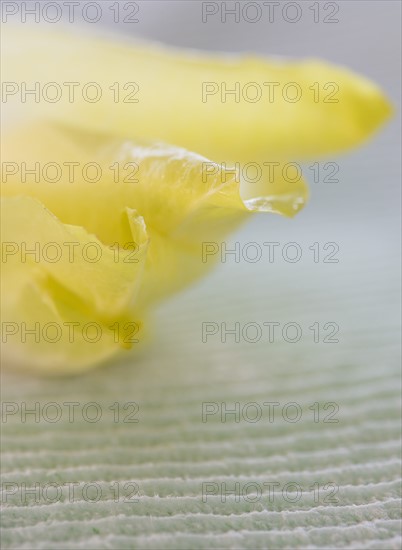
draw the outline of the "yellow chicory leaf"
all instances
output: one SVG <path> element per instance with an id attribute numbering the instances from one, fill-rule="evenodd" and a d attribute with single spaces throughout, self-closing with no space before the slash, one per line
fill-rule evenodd
<path id="1" fill-rule="evenodd" d="M 72 373 L 89 367 L 116 354 L 123 347 L 128 347 L 132 340 L 128 336 L 138 332 L 141 324 L 139 307 L 136 308 L 137 319 L 133 310 L 144 265 L 146 244 L 142 245 L 138 263 L 123 263 L 128 252 L 122 251 L 120 263 L 115 264 L 113 251 L 101 243 L 83 228 L 62 223 L 37 200 L 31 197 L 21 195 L 1 199 L 2 275 L 1 309 L 2 329 L 2 361 L 17 366 L 51 374 Z"/>
<path id="2" fill-rule="evenodd" d="M 160 46 L 140 43 L 136 45 L 87 35 L 6 25 L 4 29 L 2 65 L 4 110 L 13 121 L 15 117 L 42 116 L 89 130 L 110 133 L 125 139 L 162 140 L 197 152 L 220 163 L 226 161 L 239 162 L 313 159 L 347 149 L 358 144 L 372 134 L 390 114 L 391 107 L 379 88 L 369 80 L 347 69 L 317 60 L 291 61 L 264 58 L 253 55 L 216 55 L 171 49 Z"/>
<path id="3" fill-rule="evenodd" d="M 254 211 L 272 211 L 293 216 L 303 205 L 307 197 L 307 189 L 302 179 L 293 184 L 279 176 L 259 191 L 259 195 L 245 202 L 241 199 L 239 175 L 187 150 L 161 144 L 147 146 L 47 125 L 40 124 L 20 128 L 6 135 L 3 145 L 2 224 L 3 299 L 1 320 L 7 324 L 6 336 L 8 355 L 22 366 L 53 373 L 68 373 L 89 367 L 115 354 L 131 342 L 125 338 L 135 322 L 137 326 L 152 304 L 198 278 L 213 265 L 213 261 L 203 262 L 202 247 L 204 242 L 222 240 Z M 88 342 L 83 327 L 95 322 L 101 334 L 100 340 Z M 40 346 L 32 335 L 27 335 L 25 343 L 21 344 L 22 323 L 31 330 L 39 322 Z M 50 339 L 54 338 L 54 322 L 62 329 L 62 339 L 50 343 L 42 333 L 49 322 Z M 68 323 L 77 323 L 73 341 L 69 341 Z M 116 325 L 120 331 L 116 338 Z"/>

